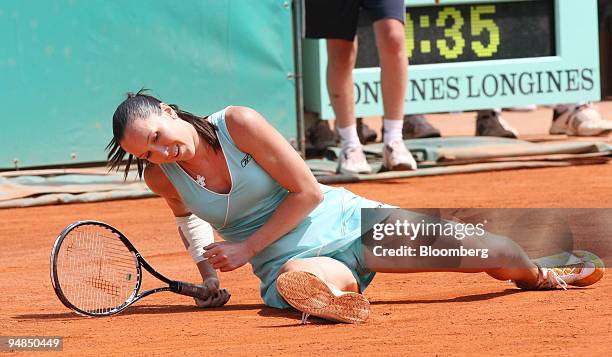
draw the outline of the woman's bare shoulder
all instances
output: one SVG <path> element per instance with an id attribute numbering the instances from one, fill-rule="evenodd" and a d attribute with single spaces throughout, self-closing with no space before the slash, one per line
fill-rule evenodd
<path id="1" fill-rule="evenodd" d="M 261 118 L 261 116 L 258 112 L 251 108 L 242 106 L 231 106 L 226 109 L 225 116 L 226 123 L 230 123 L 237 126 L 243 126 Z"/>
<path id="2" fill-rule="evenodd" d="M 264 117 L 254 109 L 247 107 L 233 106 L 227 109 L 225 116 L 225 120 L 227 128 L 237 147 L 243 151 L 248 152 L 253 148 L 258 146 L 258 144 L 267 134 L 273 130 Z"/>
<path id="3" fill-rule="evenodd" d="M 147 185 L 152 191 L 161 196 L 165 198 L 174 198 L 178 197 L 177 191 L 162 170 L 160 166 L 155 164 L 150 163 L 145 167 L 144 174 L 144 178 Z"/>

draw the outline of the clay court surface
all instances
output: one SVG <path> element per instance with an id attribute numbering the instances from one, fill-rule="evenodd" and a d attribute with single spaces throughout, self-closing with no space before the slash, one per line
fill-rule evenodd
<path id="1" fill-rule="evenodd" d="M 364 325 L 334 324 L 315 319 L 305 326 L 300 325 L 300 313 L 290 310 L 277 310 L 263 306 L 258 293 L 258 282 L 247 266 L 221 276 L 222 283 L 233 295 L 227 306 L 215 309 L 197 309 L 190 298 L 167 293 L 155 294 L 142 300 L 121 314 L 108 318 L 84 318 L 66 309 L 55 296 L 49 277 L 49 254 L 54 240 L 63 227 L 78 219 L 96 219 L 110 223 L 125 233 L 154 267 L 175 280 L 198 281 L 199 275 L 177 236 L 173 219 L 161 198 L 0 210 L 0 237 L 3 243 L 0 264 L 2 288 L 0 329 L 3 335 L 64 335 L 64 353 L 75 355 L 126 355 L 184 354 L 225 355 L 345 354 L 386 355 L 609 355 L 612 351 L 612 275 L 608 274 L 594 286 L 563 291 L 523 292 L 508 283 L 496 281 L 483 274 L 379 274 L 365 293 L 372 303 L 371 319 Z M 612 207 L 612 164 L 608 164 L 467 174 L 343 185 L 349 189 L 368 198 L 404 207 Z M 157 284 L 154 278 L 145 274 L 145 287 Z M 436 118 L 440 124 L 447 118 Z M 529 134 L 538 135 L 538 128 Z"/>

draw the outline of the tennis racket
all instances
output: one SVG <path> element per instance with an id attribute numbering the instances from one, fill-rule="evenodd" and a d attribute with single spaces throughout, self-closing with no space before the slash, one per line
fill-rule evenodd
<path id="1" fill-rule="evenodd" d="M 51 278 L 54 290 L 61 302 L 67 307 L 82 315 L 93 316 L 108 316 L 117 314 L 144 297 L 162 291 L 170 291 L 178 294 L 205 299 L 209 296 L 208 289 L 198 285 L 169 279 L 158 272 L 144 259 L 129 240 L 115 228 L 103 222 L 89 220 L 76 222 L 67 226 L 56 239 L 51 255 Z M 145 291 L 139 293 L 142 280 L 142 267 L 167 285 Z"/>

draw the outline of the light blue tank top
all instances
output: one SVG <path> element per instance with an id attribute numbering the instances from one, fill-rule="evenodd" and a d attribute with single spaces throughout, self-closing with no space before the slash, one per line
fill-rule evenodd
<path id="1" fill-rule="evenodd" d="M 225 124 L 224 115 L 227 108 L 213 114 L 209 118 L 210 122 L 218 128 L 217 133 L 228 167 L 232 184 L 229 193 L 225 194 L 217 193 L 202 187 L 176 163 L 162 164 L 161 167 L 182 197 L 184 203 L 194 214 L 210 223 L 228 241 L 239 242 L 251 235 L 256 229 L 265 223 L 278 205 L 285 197 L 289 193 L 274 180 L 254 161 L 250 155 L 239 150 L 234 144 Z"/>
<path id="2" fill-rule="evenodd" d="M 230 135 L 225 122 L 226 108 L 209 116 L 208 120 L 217 127 L 217 135 L 229 169 L 232 184 L 229 193 L 225 194 L 216 193 L 202 187 L 176 163 L 160 164 L 161 168 L 178 192 L 184 203 L 194 214 L 210 223 L 226 241 L 239 242 L 245 240 L 267 222 L 270 217 L 289 192 L 269 175 L 250 155 L 239 150 Z M 261 281 L 261 294 L 266 304 L 275 307 L 285 307 L 289 306 L 277 294 L 275 286 L 276 275 L 281 266 L 290 259 L 320 256 L 331 256 L 347 249 L 360 237 L 360 208 L 381 206 L 378 202 L 364 199 L 342 188 L 336 188 L 320 185 L 325 198 L 296 228 L 267 247 L 251 260 L 253 271 Z M 373 277 L 373 272 L 354 272 L 363 290 Z"/>

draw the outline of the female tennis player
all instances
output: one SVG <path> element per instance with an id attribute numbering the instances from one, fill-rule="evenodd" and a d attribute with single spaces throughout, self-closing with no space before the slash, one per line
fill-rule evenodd
<path id="1" fill-rule="evenodd" d="M 205 117 L 196 116 L 141 92 L 131 95 L 117 107 L 113 117 L 113 138 L 108 146 L 110 166 L 118 169 L 127 154 L 126 176 L 132 162 L 136 162 L 139 174 L 151 189 L 164 198 L 175 216 L 186 245 L 196 261 L 204 279 L 214 276 L 213 268 L 223 272 L 234 270 L 250 262 L 254 272 L 261 281 L 260 292 L 265 304 L 277 308 L 293 307 L 303 312 L 303 322 L 310 315 L 332 320 L 353 323 L 366 321 L 369 314 L 369 303 L 362 293 L 378 271 L 409 272 L 441 271 L 484 272 L 498 280 L 513 280 L 520 288 L 541 289 L 592 284 L 601 278 L 604 269 L 592 261 L 597 257 L 589 254 L 579 256 L 571 267 L 545 268 L 532 263 L 519 246 L 509 239 L 491 235 L 484 239 L 463 239 L 460 245 L 466 249 L 488 249 L 488 260 L 464 256 L 457 268 L 441 268 L 422 260 L 416 265 L 407 264 L 391 269 L 366 266 L 361 239 L 361 208 L 391 207 L 356 195 L 344 189 L 319 184 L 303 160 L 279 133 L 257 111 L 245 107 L 231 106 Z M 210 223 L 223 238 L 225 242 L 211 243 L 206 221 Z M 445 240 L 436 243 L 438 248 L 444 248 L 445 243 L 456 247 L 457 241 Z"/>

